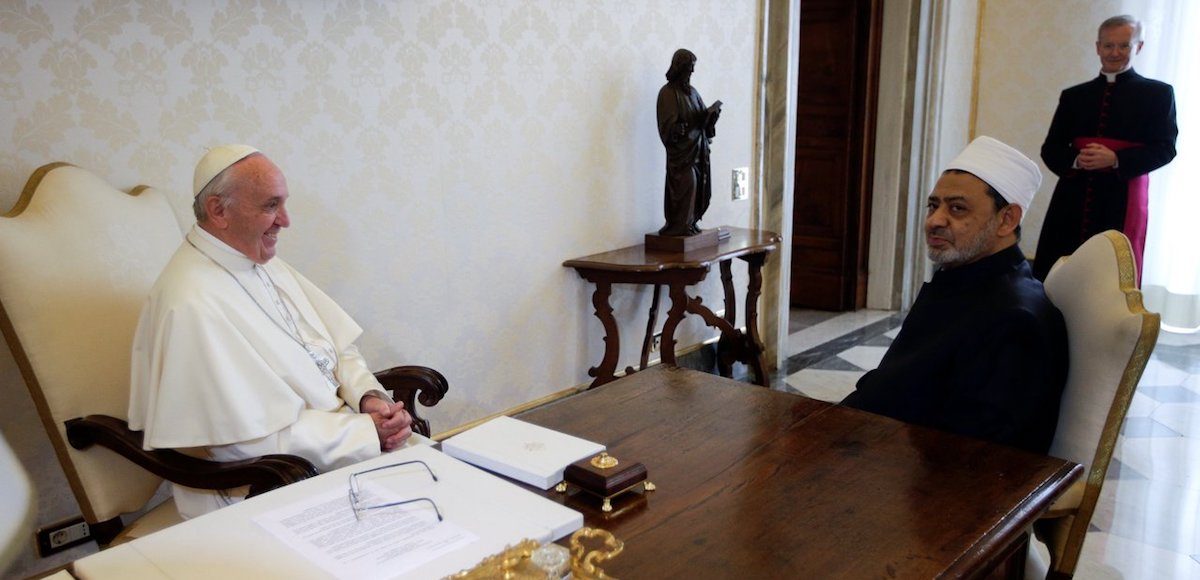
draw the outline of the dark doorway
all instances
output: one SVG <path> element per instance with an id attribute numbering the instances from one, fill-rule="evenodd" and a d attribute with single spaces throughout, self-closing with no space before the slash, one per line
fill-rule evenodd
<path id="1" fill-rule="evenodd" d="M 790 297 L 790 306 L 839 311 L 865 307 L 867 280 L 867 260 L 878 72 L 882 0 L 803 0 L 800 4 L 800 48 L 798 84 L 794 203 Z"/>

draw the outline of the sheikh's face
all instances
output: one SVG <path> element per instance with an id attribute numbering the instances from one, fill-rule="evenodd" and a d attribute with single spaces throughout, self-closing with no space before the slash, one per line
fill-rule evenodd
<path id="1" fill-rule="evenodd" d="M 968 173 L 945 173 L 939 179 L 928 199 L 925 226 L 928 259 L 944 268 L 948 269 L 971 263 L 992 254 L 998 239 L 997 235 L 1001 220 L 985 182 Z"/>

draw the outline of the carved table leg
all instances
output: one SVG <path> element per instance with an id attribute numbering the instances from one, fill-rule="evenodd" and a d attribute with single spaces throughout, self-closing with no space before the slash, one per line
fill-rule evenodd
<path id="1" fill-rule="evenodd" d="M 765 358 L 765 348 L 759 335 L 758 324 L 757 302 L 761 292 L 762 280 L 761 270 L 767 258 L 768 253 L 760 253 L 740 257 L 749 264 L 749 280 L 746 301 L 746 330 L 748 337 L 746 344 L 746 359 L 752 367 L 756 376 L 756 383 L 765 387 L 770 386 Z"/>
<path id="2" fill-rule="evenodd" d="M 740 347 L 739 334 L 736 330 L 736 296 L 731 268 L 731 258 L 720 262 L 721 279 L 724 293 L 724 304 L 725 308 L 724 319 L 728 324 L 724 327 L 719 328 L 722 334 L 717 344 L 717 354 L 716 359 L 719 375 L 726 377 L 732 377 L 732 364 L 739 359 Z"/>
<path id="3" fill-rule="evenodd" d="M 671 304 L 663 327 L 661 349 L 663 363 L 672 366 L 677 366 L 676 359 L 674 334 L 677 327 L 687 312 L 693 312 L 691 302 L 698 299 L 690 299 L 686 292 L 687 287 L 698 283 L 704 280 L 708 273 L 708 266 L 703 267 L 667 270 L 661 279 L 665 279 Z"/>
<path id="4" fill-rule="evenodd" d="M 595 314 L 602 324 L 605 331 L 604 341 L 605 345 L 604 357 L 598 367 L 593 367 L 588 370 L 588 375 L 596 378 L 588 388 L 593 388 L 615 380 L 614 373 L 619 355 L 619 336 L 618 329 L 609 300 L 611 293 L 611 283 L 606 281 L 595 281 L 596 289 L 593 294 L 593 304 L 595 308 Z"/>
<path id="5" fill-rule="evenodd" d="M 646 330 L 641 353 L 639 370 L 646 370 L 648 363 L 648 359 L 655 325 L 657 321 L 657 314 L 660 303 L 660 291 L 663 284 L 654 284 L 652 303 L 650 308 Z"/>
<path id="6" fill-rule="evenodd" d="M 671 305 L 664 323 L 663 332 L 660 346 L 662 354 L 662 362 L 671 366 L 677 366 L 675 352 L 675 345 L 674 332 L 679 323 L 684 317 L 688 300 L 685 283 L 676 281 L 669 284 L 669 296 L 671 300 Z"/>
<path id="7" fill-rule="evenodd" d="M 701 297 L 688 297 L 684 294 L 683 298 L 686 302 L 686 312 L 698 315 L 702 318 L 706 325 L 718 329 L 721 334 L 718 345 L 718 371 L 723 376 L 729 377 L 732 373 L 732 362 L 739 360 L 741 349 L 741 333 L 723 318 L 718 316 L 710 309 L 704 305 Z"/>
<path id="8" fill-rule="evenodd" d="M 736 298 L 731 269 L 731 265 L 732 259 L 720 261 L 721 277 L 724 293 L 725 314 L 723 318 L 733 326 L 736 322 Z"/>

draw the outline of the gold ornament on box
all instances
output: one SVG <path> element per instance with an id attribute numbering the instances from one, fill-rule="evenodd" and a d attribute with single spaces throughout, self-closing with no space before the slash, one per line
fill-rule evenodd
<path id="1" fill-rule="evenodd" d="M 600 469 L 608 469 L 616 467 L 620 462 L 606 452 L 602 452 L 600 455 L 595 457 L 590 460 L 590 464 Z"/>

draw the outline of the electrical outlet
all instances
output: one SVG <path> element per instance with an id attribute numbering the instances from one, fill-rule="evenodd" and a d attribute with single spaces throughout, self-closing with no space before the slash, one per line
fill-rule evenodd
<path id="1" fill-rule="evenodd" d="M 652 337 L 650 348 L 650 352 L 658 352 L 661 347 L 662 332 L 659 333 L 655 333 Z"/>
<path id="2" fill-rule="evenodd" d="M 91 540 L 90 528 L 81 516 L 72 519 L 63 521 L 37 530 L 35 537 L 39 555 L 43 557 L 62 551 Z"/>
<path id="3" fill-rule="evenodd" d="M 732 169 L 732 200 L 736 201 L 748 199 L 749 195 L 748 186 L 748 167 Z"/>

